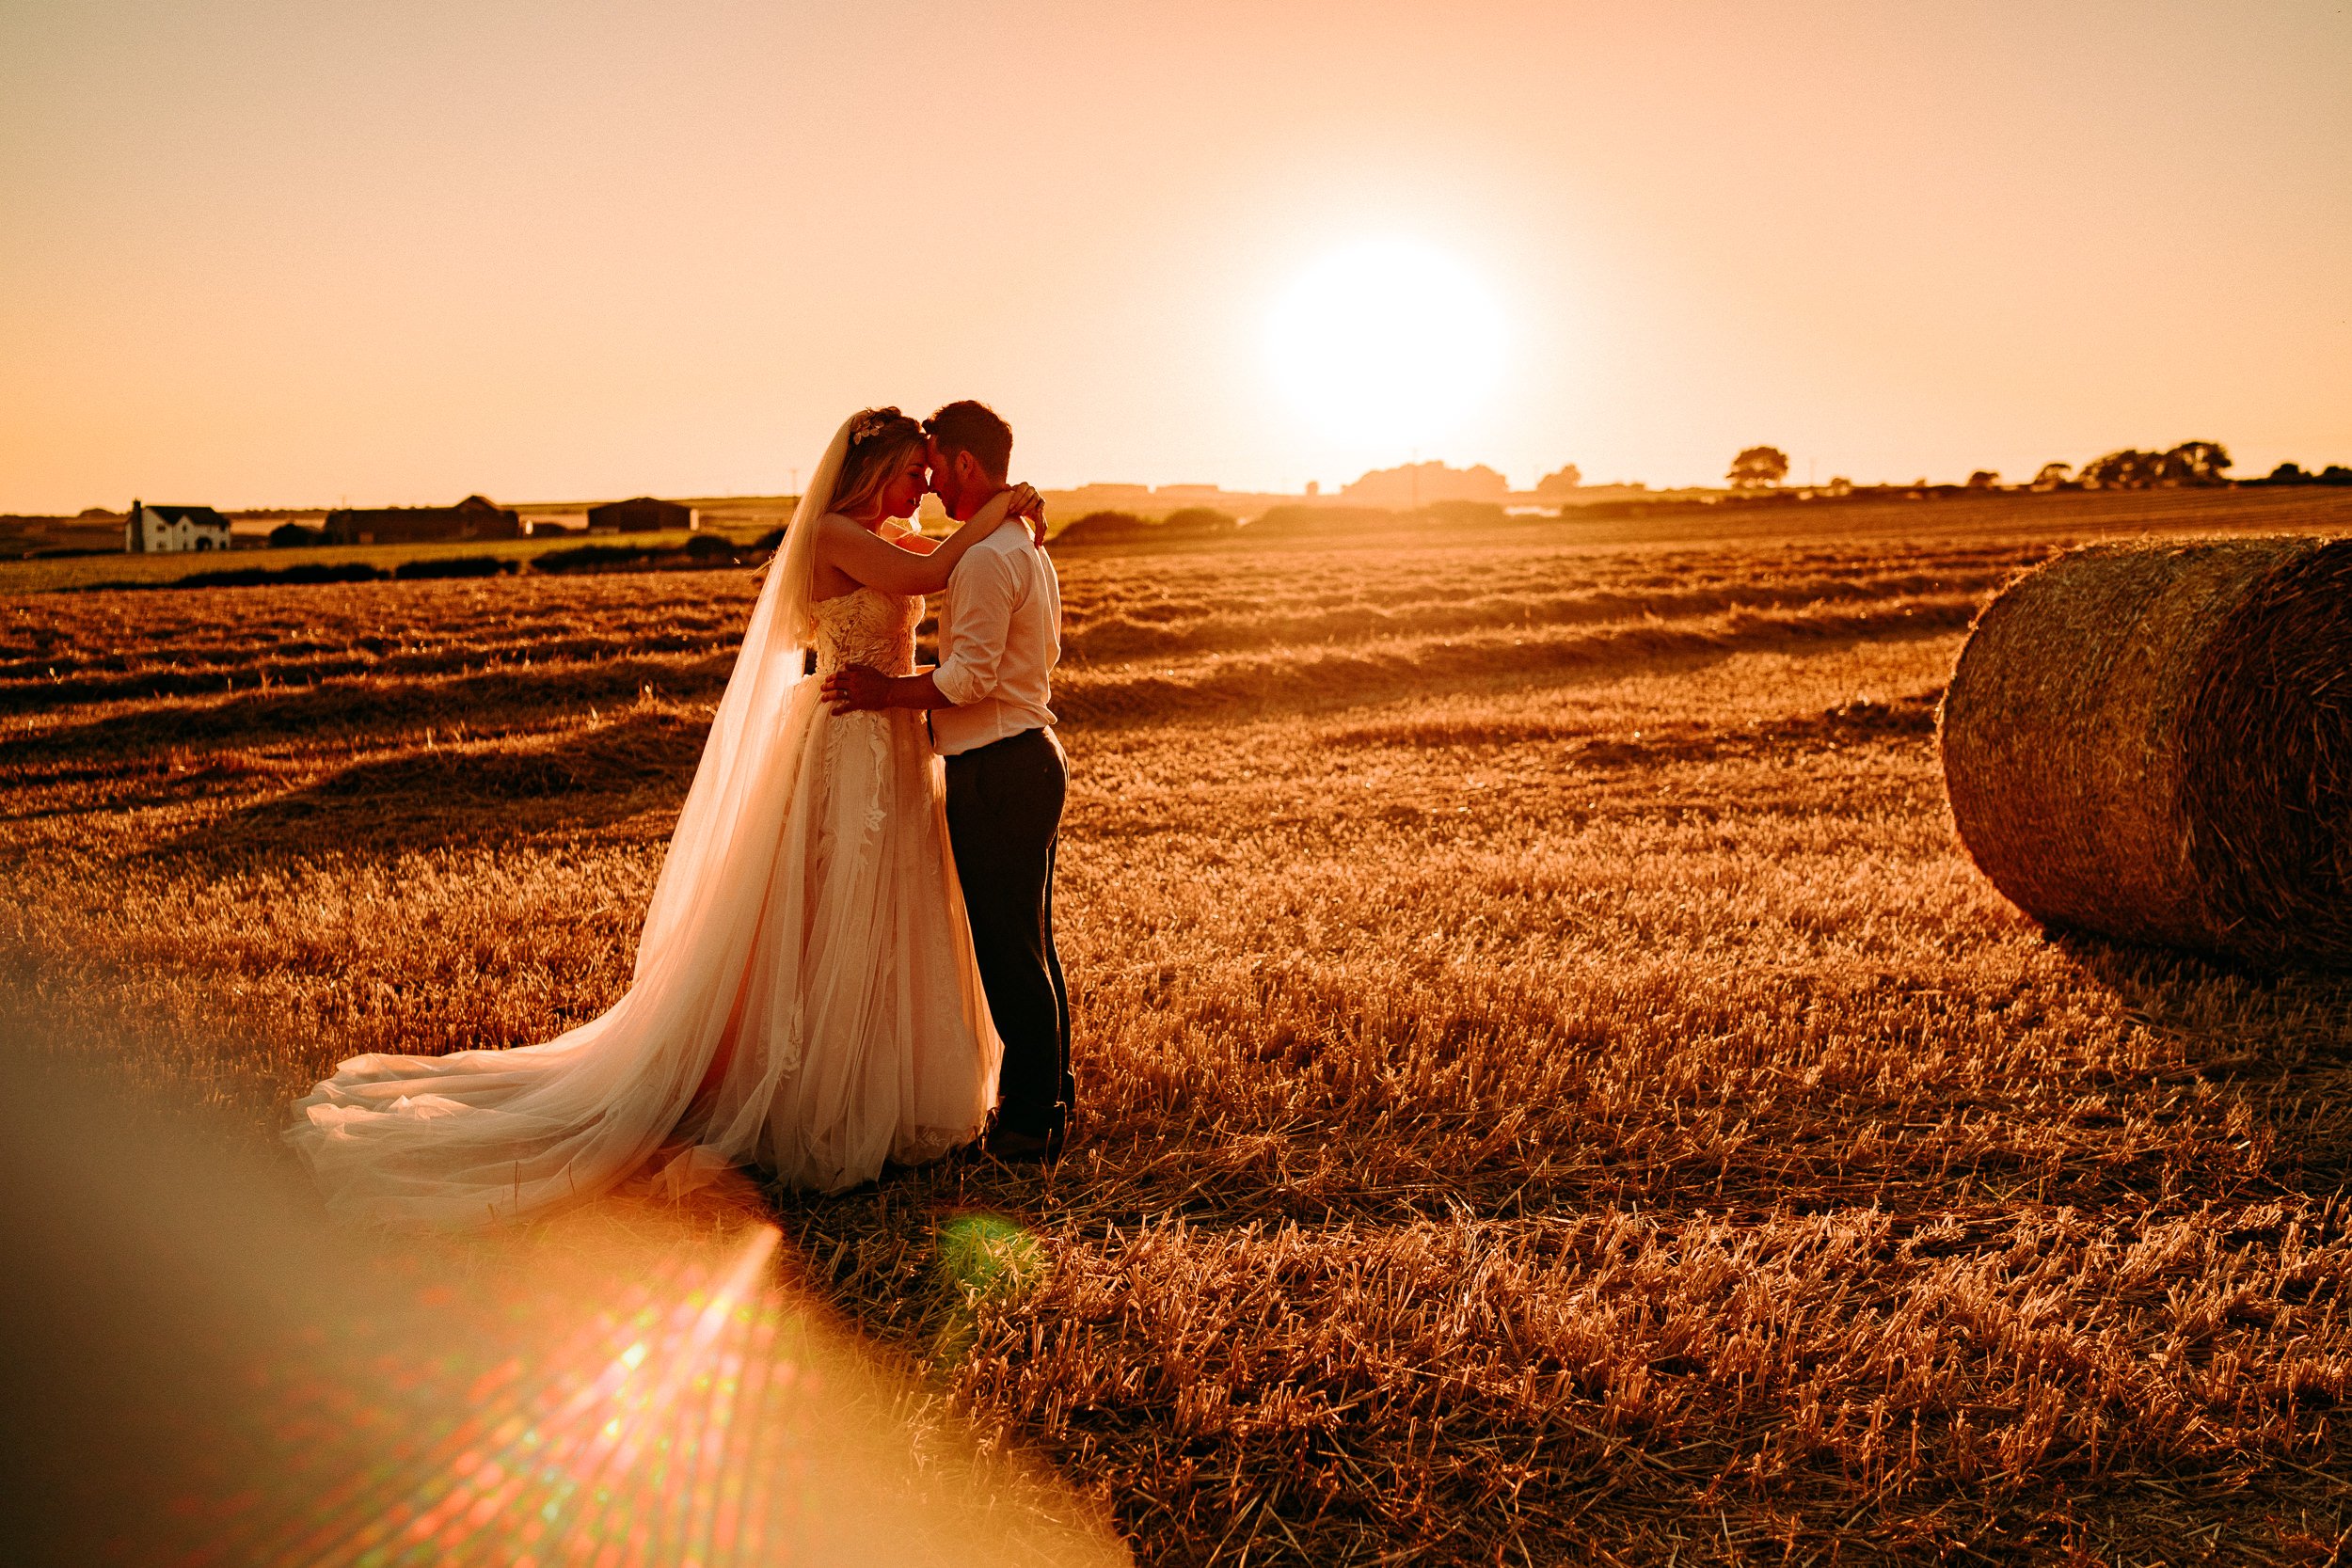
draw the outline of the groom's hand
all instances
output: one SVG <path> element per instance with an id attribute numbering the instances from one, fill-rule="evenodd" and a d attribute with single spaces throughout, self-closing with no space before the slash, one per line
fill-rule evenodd
<path id="1" fill-rule="evenodd" d="M 835 715 L 855 711 L 878 710 L 887 705 L 891 678 L 869 667 L 852 664 L 845 666 L 825 679 L 820 692 Z"/>

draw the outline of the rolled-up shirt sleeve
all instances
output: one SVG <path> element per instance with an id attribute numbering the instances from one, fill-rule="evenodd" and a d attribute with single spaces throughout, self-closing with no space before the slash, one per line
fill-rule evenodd
<path id="1" fill-rule="evenodd" d="M 952 612 L 944 630 L 933 679 L 938 691 L 951 703 L 961 706 L 983 699 L 996 689 L 1017 595 L 1017 585 L 1009 562 L 1000 553 L 974 551 L 958 563 L 949 585 Z"/>

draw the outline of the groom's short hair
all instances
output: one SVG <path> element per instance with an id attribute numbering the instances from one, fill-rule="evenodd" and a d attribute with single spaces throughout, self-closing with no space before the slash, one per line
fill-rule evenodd
<path id="1" fill-rule="evenodd" d="M 924 422 L 924 430 L 944 452 L 966 451 L 973 455 L 987 477 L 1001 484 L 1009 473 L 1013 433 L 1004 420 L 981 402 L 966 400 L 945 404 Z"/>

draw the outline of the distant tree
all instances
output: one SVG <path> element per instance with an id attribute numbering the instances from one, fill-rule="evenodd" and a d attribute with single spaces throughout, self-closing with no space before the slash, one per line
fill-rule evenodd
<path id="1" fill-rule="evenodd" d="M 2030 483 L 2030 489 L 2039 492 L 2054 491 L 2067 484 L 2072 471 L 2072 466 L 2063 462 L 2053 461 L 2045 464 L 2038 470 Z"/>
<path id="2" fill-rule="evenodd" d="M 1074 545 L 1115 542 L 1146 536 L 1153 526 L 1136 514 L 1115 510 L 1092 511 L 1063 527 L 1053 536 L 1057 545 Z"/>
<path id="3" fill-rule="evenodd" d="M 2198 440 L 2182 443 L 2161 453 L 2127 449 L 2106 453 L 2087 463 L 2081 470 L 2081 482 L 2086 488 L 2122 489 L 2228 483 L 2224 471 L 2233 465 L 2226 449 L 2216 442 Z"/>
<path id="4" fill-rule="evenodd" d="M 2331 463 L 2318 475 L 2318 483 L 2334 485 L 2352 485 L 2352 467 Z"/>
<path id="5" fill-rule="evenodd" d="M 1053 536 L 1056 544 L 1069 546 L 1216 537 L 1233 532 L 1238 525 L 1234 516 L 1209 507 L 1184 508 L 1155 521 L 1126 511 L 1105 510 L 1091 512 L 1069 524 Z"/>
<path id="6" fill-rule="evenodd" d="M 1581 483 L 1581 470 L 1575 464 L 1568 464 L 1543 477 L 1536 485 L 1536 494 L 1548 497 L 1563 496 L 1579 488 Z"/>
<path id="7" fill-rule="evenodd" d="M 1975 490 L 1991 490 L 1999 486 L 2000 475 L 1996 470 L 1979 469 L 1972 472 L 1966 482 L 1967 488 Z"/>
<path id="8" fill-rule="evenodd" d="M 267 537 L 267 543 L 270 547 L 304 547 L 322 544 L 325 540 L 324 531 L 289 521 L 271 531 Z"/>
<path id="9" fill-rule="evenodd" d="M 1756 446 L 1742 450 L 1735 458 L 1725 475 L 1733 489 L 1741 490 L 1771 487 L 1779 484 L 1787 476 L 1789 469 L 1789 459 L 1779 449 L 1768 446 Z"/>
<path id="10" fill-rule="evenodd" d="M 2134 449 L 2124 449 L 2104 454 L 2086 463 L 2080 470 L 2080 482 L 2086 489 L 2132 489 L 2152 487 L 2160 480 L 2163 461 L 2161 455 Z"/>
<path id="11" fill-rule="evenodd" d="M 2287 484 L 2312 483 L 2314 477 L 2304 470 L 2296 461 L 2284 461 L 2276 466 L 2267 477 L 2267 483 Z"/>
<path id="12" fill-rule="evenodd" d="M 1828 496 L 1840 498 L 1850 496 L 1853 488 L 1852 483 L 1848 476 L 1836 476 L 1824 486 Z"/>
<path id="13" fill-rule="evenodd" d="M 2228 483 L 2225 472 L 2233 464 L 2229 452 L 2218 443 L 2206 440 L 2192 440 L 2181 443 L 2161 455 L 2158 483 L 2169 485 L 2216 485 Z"/>

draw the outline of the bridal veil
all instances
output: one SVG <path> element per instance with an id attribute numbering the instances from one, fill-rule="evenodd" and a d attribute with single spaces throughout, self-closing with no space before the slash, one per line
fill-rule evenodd
<path id="1" fill-rule="evenodd" d="M 644 920 L 629 990 L 605 1014 L 541 1045 L 426 1057 L 377 1053 L 352 1057 L 299 1102 L 289 1137 L 311 1163 L 331 1211 L 343 1217 L 455 1227 L 530 1214 L 604 1191 L 648 1166 L 678 1178 L 761 1156 L 766 1108 L 758 1099 L 778 1069 L 722 1061 L 760 954 L 786 821 L 807 769 L 797 754 L 811 732 L 816 685 L 803 674 L 812 630 L 814 523 L 829 510 L 850 442 L 845 421 L 813 474 L 755 607 L 713 721 Z"/>

